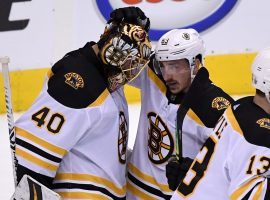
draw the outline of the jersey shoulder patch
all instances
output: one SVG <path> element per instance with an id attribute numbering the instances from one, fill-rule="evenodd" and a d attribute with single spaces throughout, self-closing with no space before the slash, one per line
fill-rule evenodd
<path id="1" fill-rule="evenodd" d="M 249 143 L 270 148 L 270 115 L 254 103 L 253 102 L 253 97 L 245 97 L 235 102 L 235 103 L 232 108 L 233 108 L 233 112 L 237 120 L 245 138 Z"/>
<path id="2" fill-rule="evenodd" d="M 226 108 L 228 108 L 230 104 L 235 101 L 225 92 L 220 88 L 213 84 L 209 78 L 209 73 L 204 67 L 199 70 L 190 88 L 183 101 L 183 106 L 185 106 L 190 109 L 196 114 L 206 127 L 210 128 L 214 127 L 216 123 L 221 116 L 224 112 Z"/>
<path id="3" fill-rule="evenodd" d="M 93 51 L 88 43 L 85 47 L 69 53 L 56 63 L 52 68 L 52 75 L 49 79 L 48 84 L 48 93 L 56 100 L 60 103 L 68 107 L 77 109 L 86 107 L 92 103 L 107 89 L 106 82 L 98 68 L 101 66 L 98 60 Z"/>

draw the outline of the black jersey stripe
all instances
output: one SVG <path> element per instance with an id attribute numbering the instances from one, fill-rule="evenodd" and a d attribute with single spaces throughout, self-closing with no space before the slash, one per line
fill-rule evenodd
<path id="1" fill-rule="evenodd" d="M 62 159 L 48 153 L 33 145 L 25 141 L 20 139 L 21 138 L 16 138 L 16 145 L 19 145 L 29 150 L 30 151 L 35 153 L 47 159 L 57 163 L 60 163 Z"/>
<path id="2" fill-rule="evenodd" d="M 54 183 L 53 188 L 56 189 L 81 189 L 89 191 L 98 191 L 112 198 L 112 199 L 119 200 L 124 200 L 127 198 L 125 197 L 118 197 L 113 194 L 106 189 L 101 187 L 96 186 L 92 184 L 82 184 L 66 182 L 64 183 Z"/>
<path id="3" fill-rule="evenodd" d="M 253 187 L 241 200 L 247 200 L 251 197 L 250 196 L 255 188 L 262 182 L 259 182 L 254 186 Z"/>
<path id="4" fill-rule="evenodd" d="M 128 173 L 128 179 L 137 186 L 150 193 L 161 198 L 166 200 L 171 198 L 171 195 L 167 195 L 162 192 L 161 191 L 154 188 L 150 186 L 145 184 L 139 180 L 130 173 Z"/>

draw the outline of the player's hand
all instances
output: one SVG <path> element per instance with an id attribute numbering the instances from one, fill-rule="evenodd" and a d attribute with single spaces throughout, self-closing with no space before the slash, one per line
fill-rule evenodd
<path id="1" fill-rule="evenodd" d="M 193 161 L 193 160 L 187 157 L 183 158 L 179 161 L 177 160 L 175 156 L 172 156 L 169 160 L 167 165 L 166 166 L 166 175 L 168 183 L 170 189 L 174 191 L 176 190 L 180 182 L 185 176 L 187 172 Z"/>
<path id="2" fill-rule="evenodd" d="M 110 19 L 108 22 L 108 23 L 112 22 L 121 23 L 119 22 L 124 22 L 134 24 L 141 26 L 148 32 L 150 27 L 150 22 L 149 18 L 147 18 L 142 10 L 138 7 L 123 7 L 125 8 L 120 8 L 113 10 L 110 14 Z"/>

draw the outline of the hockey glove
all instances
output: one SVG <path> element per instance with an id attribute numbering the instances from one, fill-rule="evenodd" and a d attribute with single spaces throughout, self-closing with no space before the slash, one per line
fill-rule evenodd
<path id="1" fill-rule="evenodd" d="M 166 175 L 169 187 L 172 191 L 175 191 L 180 183 L 180 182 L 185 176 L 187 172 L 193 161 L 193 160 L 187 157 L 183 158 L 179 161 L 177 160 L 175 156 L 172 156 L 169 160 L 167 165 L 166 166 Z"/>
<path id="2" fill-rule="evenodd" d="M 149 18 L 147 18 L 142 10 L 138 7 L 123 7 L 125 8 L 120 8 L 113 10 L 110 14 L 110 19 L 107 23 L 113 22 L 117 23 L 124 22 L 133 24 L 138 25 L 142 27 L 148 32 L 150 27 L 150 22 Z"/>

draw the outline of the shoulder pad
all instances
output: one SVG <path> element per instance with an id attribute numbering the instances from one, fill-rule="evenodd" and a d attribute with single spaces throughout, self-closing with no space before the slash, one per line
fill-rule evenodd
<path id="1" fill-rule="evenodd" d="M 83 48 L 69 53 L 54 65 L 52 68 L 53 75 L 49 78 L 48 85 L 48 93 L 56 100 L 60 103 L 68 107 L 75 108 L 84 108 L 91 104 L 99 97 L 106 88 L 106 82 L 98 68 L 102 66 L 101 65 L 98 60 L 94 53 L 89 46 Z M 88 56 L 84 55 L 86 50 L 89 55 Z"/>
<path id="2" fill-rule="evenodd" d="M 245 138 L 249 143 L 270 148 L 270 115 L 254 103 L 253 102 L 253 97 L 245 97 L 235 102 L 235 103 L 232 108 L 233 108 L 233 112 L 237 120 Z"/>
<path id="3" fill-rule="evenodd" d="M 220 88 L 213 84 L 209 78 L 209 72 L 204 67 L 199 70 L 188 92 L 185 96 L 183 102 L 180 107 L 183 106 L 188 109 L 192 109 L 194 113 L 198 116 L 205 126 L 210 128 L 214 127 L 216 123 L 221 116 L 229 105 L 235 101 L 232 98 Z"/>

